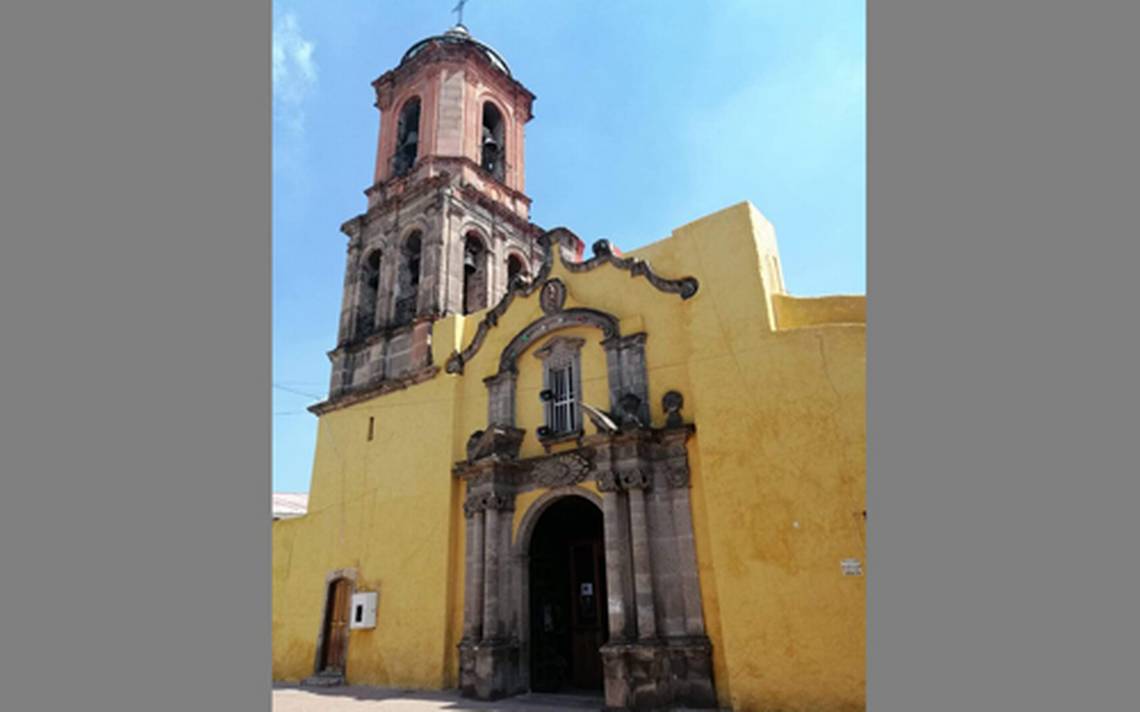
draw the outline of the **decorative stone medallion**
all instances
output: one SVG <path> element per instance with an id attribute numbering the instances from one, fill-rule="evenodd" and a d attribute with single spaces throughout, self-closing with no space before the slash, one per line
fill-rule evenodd
<path id="1" fill-rule="evenodd" d="M 564 306 L 566 298 L 566 289 L 564 284 L 559 279 L 555 278 L 549 280 L 543 285 L 540 296 L 540 305 L 544 313 L 550 315 L 558 312 L 562 310 Z"/>
<path id="2" fill-rule="evenodd" d="M 549 458 L 541 461 L 534 466 L 531 476 L 536 485 L 542 487 L 556 487 L 577 484 L 585 479 L 591 468 L 590 460 L 577 453 L 572 452 L 567 454 Z"/>

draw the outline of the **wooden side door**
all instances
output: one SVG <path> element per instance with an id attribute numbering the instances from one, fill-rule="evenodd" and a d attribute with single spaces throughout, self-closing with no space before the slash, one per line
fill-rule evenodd
<path id="1" fill-rule="evenodd" d="M 595 540 L 575 542 L 570 545 L 571 579 L 571 607 L 572 685 L 577 688 L 588 689 L 601 688 L 603 683 L 603 671 L 600 649 L 605 642 L 606 622 L 604 605 L 605 597 L 604 572 L 602 568 L 602 542 Z"/>
<path id="2" fill-rule="evenodd" d="M 327 616 L 325 643 L 325 659 L 324 670 L 344 671 L 345 663 L 346 642 L 348 633 L 350 598 L 349 580 L 339 578 L 333 585 L 333 589 L 330 593 L 329 606 Z"/>

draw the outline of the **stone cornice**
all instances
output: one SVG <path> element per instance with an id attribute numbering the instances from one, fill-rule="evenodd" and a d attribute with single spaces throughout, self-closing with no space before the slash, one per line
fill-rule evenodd
<path id="1" fill-rule="evenodd" d="M 428 159 L 443 164 L 455 164 L 465 166 L 477 172 L 486 180 L 494 183 L 502 190 L 514 199 L 524 203 L 529 207 L 532 203 L 532 199 L 527 195 L 508 186 L 488 172 L 481 166 L 466 156 L 459 157 L 435 157 Z M 505 211 L 511 217 L 517 220 L 521 219 L 517 214 L 501 205 L 490 196 L 473 185 L 465 183 L 460 186 L 461 190 L 479 199 L 489 201 L 492 205 L 488 208 Z"/>
<path id="2" fill-rule="evenodd" d="M 417 165 L 410 174 L 376 183 L 365 190 L 364 194 L 370 198 L 373 194 L 402 183 L 407 186 L 404 190 L 386 197 L 368 208 L 366 212 L 359 216 L 369 220 L 373 220 L 396 207 L 412 201 L 421 196 L 446 185 L 451 179 L 451 174 L 444 172 L 431 176 L 420 178 L 414 175 L 420 164 Z M 423 161 L 432 160 L 424 157 Z"/>
<path id="3" fill-rule="evenodd" d="M 406 374 L 400 378 L 385 380 L 362 389 L 349 391 L 339 396 L 309 406 L 308 410 L 316 415 L 320 416 L 332 411 L 345 408 L 380 395 L 402 389 L 429 380 L 439 373 L 439 367 L 433 365 Z"/>
<path id="4" fill-rule="evenodd" d="M 452 477 L 467 482 L 471 491 L 483 492 L 486 486 L 505 494 L 517 494 L 529 490 L 574 485 L 589 479 L 595 479 L 602 491 L 651 488 L 655 475 L 660 475 L 662 485 L 672 488 L 689 487 L 689 469 L 686 442 L 695 432 L 695 425 L 685 424 L 677 427 L 641 428 L 613 433 L 599 433 L 584 437 L 580 447 L 562 452 L 540 456 L 520 459 L 499 455 L 487 456 L 477 460 L 461 460 L 453 464 Z"/>
<path id="5" fill-rule="evenodd" d="M 532 202 L 530 197 L 511 188 L 493 177 L 475 162 L 466 157 L 427 156 L 422 158 L 408 175 L 377 182 L 363 191 L 369 198 L 378 193 L 382 195 L 392 187 L 404 183 L 408 185 L 406 189 L 384 198 L 372 206 L 363 214 L 346 221 L 341 228 L 343 232 L 353 238 L 353 230 L 359 231 L 362 227 L 352 222 L 359 219 L 373 220 L 399 206 L 415 200 L 424 194 L 447 185 L 457 173 L 444 170 L 437 174 L 426 178 L 416 178 L 415 173 L 425 166 L 432 164 L 443 167 L 466 167 L 478 173 L 486 180 L 494 182 L 496 186 L 510 197 L 529 206 Z M 526 234 L 536 237 L 543 232 L 542 228 L 527 220 L 474 185 L 462 183 L 454 187 L 459 194 L 476 205 L 493 213 L 496 218 L 509 223 Z"/>
<path id="6" fill-rule="evenodd" d="M 416 325 L 425 321 L 434 321 L 440 318 L 440 314 L 426 314 L 418 316 L 410 322 L 404 324 L 382 327 L 374 331 L 365 337 L 341 343 L 326 353 L 331 362 L 342 353 L 351 352 L 356 352 L 375 345 L 380 342 L 411 332 Z"/>
<path id="7" fill-rule="evenodd" d="M 536 96 L 517 80 L 505 74 L 493 65 L 489 59 L 477 48 L 464 44 L 446 45 L 438 44 L 426 48 L 411 58 L 381 75 L 371 83 L 377 95 L 375 106 L 382 111 L 387 109 L 391 101 L 391 89 L 395 84 L 402 83 L 431 64 L 446 64 L 465 65 L 470 64 L 479 69 L 484 79 L 493 84 L 517 103 L 521 103 L 520 108 L 525 109 L 525 120 L 529 121 L 533 116 L 531 108 Z"/>

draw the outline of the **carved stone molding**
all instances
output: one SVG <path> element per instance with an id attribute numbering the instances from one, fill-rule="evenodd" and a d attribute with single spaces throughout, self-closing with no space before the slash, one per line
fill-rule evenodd
<path id="1" fill-rule="evenodd" d="M 525 431 L 520 429 L 498 425 L 492 425 L 486 430 L 475 431 L 469 439 L 467 445 L 467 462 L 472 463 L 483 458 L 493 456 L 499 459 L 513 460 L 517 458 Z"/>
<path id="2" fill-rule="evenodd" d="M 560 329 L 581 326 L 592 326 L 601 330 L 604 338 L 615 336 L 619 333 L 619 325 L 616 317 L 601 311 L 585 308 L 571 308 L 539 319 L 524 327 L 505 347 L 500 357 L 499 373 L 513 372 L 518 356 L 539 338 Z"/>
<path id="3" fill-rule="evenodd" d="M 492 492 L 512 495 L 536 489 L 548 489 L 578 484 L 593 476 L 594 464 L 594 450 L 590 448 L 580 448 L 568 452 L 518 460 L 487 457 L 472 462 L 466 460 L 455 463 L 452 469 L 453 476 L 467 483 L 468 492 L 473 496 Z"/>
<path id="4" fill-rule="evenodd" d="M 601 240 L 594 244 L 595 256 L 583 262 L 576 262 L 566 259 L 564 247 L 574 248 L 582 242 L 572 232 L 564 228 L 556 228 L 540 235 L 535 239 L 543 255 L 543 263 L 534 279 L 529 281 L 519 280 L 512 281 L 503 297 L 482 319 L 470 344 L 464 350 L 453 352 L 448 358 L 445 368 L 447 373 L 462 373 L 465 364 L 471 360 L 481 347 L 489 330 L 497 325 L 499 318 L 506 312 L 516 295 L 528 297 L 537 289 L 546 285 L 553 266 L 555 252 L 559 253 L 563 266 L 573 273 L 588 272 L 606 263 L 629 271 L 634 276 L 644 276 L 653 286 L 662 291 L 679 294 L 685 300 L 696 294 L 700 284 L 696 278 L 689 276 L 678 279 L 667 279 L 655 274 L 647 261 L 641 259 L 616 257 L 607 241 Z M 618 334 L 616 327 L 611 335 Z"/>
<path id="5" fill-rule="evenodd" d="M 688 487 L 690 478 L 687 462 L 681 465 L 671 465 L 665 468 L 665 475 L 667 483 L 670 487 L 675 488 Z"/>
<path id="6" fill-rule="evenodd" d="M 620 486 L 615 471 L 608 469 L 597 471 L 595 481 L 597 488 L 602 492 L 615 492 L 620 491 Z"/>
<path id="7" fill-rule="evenodd" d="M 573 485 L 585 480 L 592 467 L 591 459 L 578 452 L 570 452 L 562 455 L 557 455 L 541 460 L 534 465 L 530 472 L 530 480 L 535 487 L 549 488 Z"/>
<path id="8" fill-rule="evenodd" d="M 593 457 L 595 482 L 601 492 L 628 491 L 634 489 L 649 490 L 656 482 L 669 488 L 687 488 L 691 482 L 686 442 L 695 429 L 692 425 L 677 428 L 624 430 L 614 433 L 601 433 L 587 437 L 584 442 L 597 454 Z"/>
<path id="9" fill-rule="evenodd" d="M 652 470 L 632 469 L 617 472 L 617 477 L 622 489 L 627 491 L 635 489 L 648 490 L 652 483 Z"/>
<path id="10" fill-rule="evenodd" d="M 639 258 L 618 257 L 608 240 L 597 240 L 592 247 L 594 256 L 588 260 L 578 263 L 564 263 L 565 267 L 573 272 L 588 272 L 603 264 L 607 263 L 630 272 L 632 276 L 643 276 L 656 288 L 661 291 L 680 295 L 682 299 L 688 299 L 695 295 L 699 288 L 699 281 L 694 277 L 688 276 L 677 279 L 669 279 L 657 275 L 647 261 Z"/>
<path id="11" fill-rule="evenodd" d="M 514 509 L 514 497 L 506 494 L 491 492 L 489 493 L 476 493 L 469 496 L 463 506 L 464 513 L 467 518 L 473 517 L 477 512 L 489 510 L 510 511 Z"/>

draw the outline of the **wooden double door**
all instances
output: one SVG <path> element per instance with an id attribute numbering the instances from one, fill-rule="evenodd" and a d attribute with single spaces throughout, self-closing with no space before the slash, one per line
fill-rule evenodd
<path id="1" fill-rule="evenodd" d="M 570 566 L 570 597 L 572 601 L 570 623 L 571 653 L 571 686 L 582 689 L 600 689 L 603 685 L 603 671 L 600 648 L 606 641 L 605 583 L 604 579 L 603 542 L 599 540 L 586 540 L 571 543 L 569 552 Z"/>
<path id="2" fill-rule="evenodd" d="M 572 691 L 601 691 L 604 679 L 600 649 L 608 637 L 602 519 L 600 510 L 589 501 L 576 497 L 568 497 L 552 506 L 542 517 L 535 529 L 530 548 L 530 624 L 531 690 L 545 692 Z"/>

